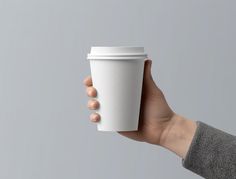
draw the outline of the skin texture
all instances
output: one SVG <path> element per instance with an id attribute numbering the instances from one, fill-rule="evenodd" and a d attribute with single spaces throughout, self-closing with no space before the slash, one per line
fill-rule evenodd
<path id="1" fill-rule="evenodd" d="M 141 103 L 139 125 L 138 131 L 118 132 L 120 134 L 126 137 L 139 141 L 147 142 L 148 143 L 162 146 L 170 150 L 178 155 L 183 158 L 186 154 L 196 129 L 196 123 L 192 121 L 178 115 L 172 111 L 167 102 L 162 91 L 158 87 L 153 80 L 151 72 L 152 60 L 145 60 L 145 64 L 143 80 L 143 85 Z M 89 76 L 84 79 L 84 84 L 86 88 L 86 93 L 90 98 L 88 102 L 88 108 L 92 110 L 98 109 L 100 105 L 98 101 L 94 99 L 98 93 L 96 89 L 93 87 L 92 78 Z M 92 113 L 90 116 L 90 120 L 95 123 L 102 119 L 98 113 Z"/>

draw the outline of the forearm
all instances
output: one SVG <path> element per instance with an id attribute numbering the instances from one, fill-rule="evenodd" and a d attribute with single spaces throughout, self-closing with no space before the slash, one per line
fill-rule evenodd
<path id="1" fill-rule="evenodd" d="M 205 178 L 236 178 L 236 136 L 234 136 L 215 128 L 201 122 L 196 123 L 196 122 L 187 119 L 178 115 L 174 115 L 170 123 L 163 132 L 160 145 L 165 148 L 175 153 L 183 159 L 183 166 L 197 174 L 201 175 Z"/>
<path id="2" fill-rule="evenodd" d="M 206 178 L 214 179 L 218 178 L 223 179 L 236 179 L 236 136 L 231 135 L 225 132 L 210 126 L 202 122 L 198 122 L 198 126 L 190 147 L 188 152 L 183 162 L 183 166 L 188 169 Z"/>
<path id="3" fill-rule="evenodd" d="M 161 137 L 160 144 L 163 147 L 175 153 L 179 156 L 184 159 L 188 151 L 189 147 L 191 143 L 196 130 L 197 126 L 196 122 L 187 119 L 179 115 L 175 114 L 172 118 L 169 124 L 163 132 Z"/>

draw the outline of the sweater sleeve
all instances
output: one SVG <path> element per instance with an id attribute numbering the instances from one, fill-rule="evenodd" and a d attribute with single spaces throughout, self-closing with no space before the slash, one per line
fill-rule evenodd
<path id="1" fill-rule="evenodd" d="M 202 122 L 197 122 L 197 128 L 191 144 L 186 156 L 182 163 L 185 168 L 205 178 L 210 179 L 236 179 L 236 136 L 231 135 L 220 130 L 212 127 Z"/>

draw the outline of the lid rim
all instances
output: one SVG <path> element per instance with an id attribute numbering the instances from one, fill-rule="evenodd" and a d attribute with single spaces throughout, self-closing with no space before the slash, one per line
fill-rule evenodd
<path id="1" fill-rule="evenodd" d="M 127 56 L 131 57 L 129 56 L 136 56 L 134 57 L 141 56 L 147 56 L 147 54 L 89 54 L 86 56 L 90 57 L 94 57 L 98 56 L 99 57 L 103 56 L 108 57 L 108 56 L 113 57 L 118 57 L 116 56 L 120 57 L 119 56 L 123 57 Z"/>
<path id="2" fill-rule="evenodd" d="M 147 53 L 145 53 L 144 48 L 145 47 L 131 46 L 112 46 L 108 47 L 100 46 L 94 46 L 96 47 L 91 47 L 91 50 L 89 54 L 87 54 L 87 59 L 124 59 L 142 59 L 147 58 Z"/>
<path id="3" fill-rule="evenodd" d="M 94 57 L 87 57 L 87 60 L 143 60 L 147 58 L 147 56 L 133 56 L 127 57 L 129 56 L 123 57 L 117 57 L 119 56 L 113 57 L 109 56 L 105 57 L 106 56 L 98 56 Z"/>

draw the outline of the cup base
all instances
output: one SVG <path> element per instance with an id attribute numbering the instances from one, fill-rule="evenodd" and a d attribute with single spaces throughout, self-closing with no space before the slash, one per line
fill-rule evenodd
<path id="1" fill-rule="evenodd" d="M 133 131 L 138 131 L 138 128 L 135 128 L 131 129 L 133 128 L 125 129 L 117 129 L 105 128 L 97 127 L 97 130 L 103 132 L 118 132 Z"/>

